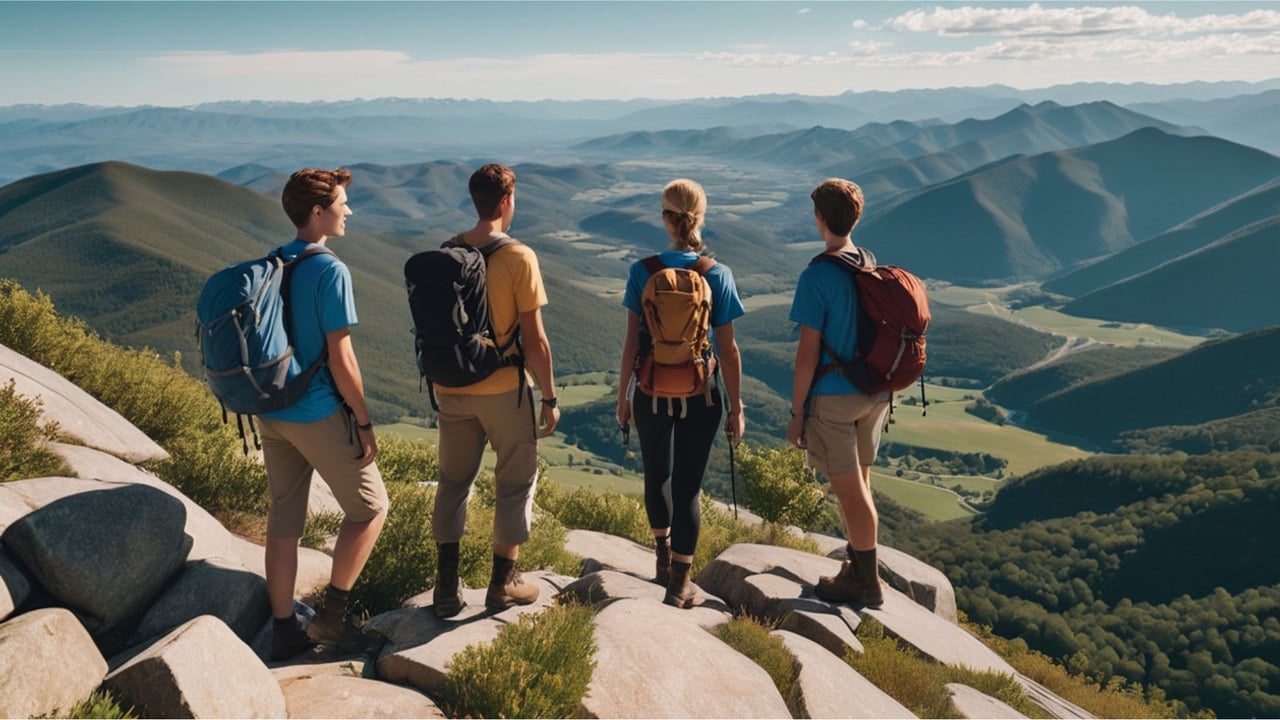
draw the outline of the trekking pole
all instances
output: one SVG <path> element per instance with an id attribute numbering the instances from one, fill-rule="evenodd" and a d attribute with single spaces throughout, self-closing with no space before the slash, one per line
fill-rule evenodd
<path id="1" fill-rule="evenodd" d="M 731 471 L 731 494 L 735 521 L 738 520 L 738 516 L 736 496 L 736 474 L 734 444 L 732 434 L 726 426 L 726 436 L 728 440 Z"/>

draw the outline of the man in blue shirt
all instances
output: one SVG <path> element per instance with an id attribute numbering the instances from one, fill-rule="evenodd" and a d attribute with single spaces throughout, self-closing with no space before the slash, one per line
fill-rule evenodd
<path id="1" fill-rule="evenodd" d="M 360 636 L 345 618 L 347 598 L 383 527 L 388 505 L 386 490 L 375 461 L 377 446 L 364 394 L 362 378 L 350 338 L 350 327 L 357 323 L 351 277 L 347 266 L 332 254 L 319 254 L 301 261 L 293 270 L 288 300 L 296 368 L 305 368 L 327 351 L 327 372 L 317 372 L 299 403 L 261 417 L 261 436 L 271 498 L 266 541 L 266 582 L 275 620 L 271 654 L 273 659 L 285 659 L 314 646 L 296 618 L 293 607 L 299 544 L 305 521 L 313 469 L 332 489 L 346 516 L 334 547 L 331 579 L 309 630 L 316 641 L 349 650 L 359 646 Z M 292 174 L 282 193 L 282 206 L 297 228 L 297 238 L 283 247 L 288 260 L 314 245 L 345 234 L 345 219 L 353 214 L 347 203 L 346 187 L 352 182 L 349 170 L 305 169 Z"/>
<path id="2" fill-rule="evenodd" d="M 786 437 L 793 446 L 806 450 L 809 465 L 826 475 L 839 503 L 850 554 L 835 577 L 822 577 L 814 590 L 819 597 L 832 602 L 855 602 L 875 608 L 883 603 L 876 557 L 878 520 L 870 485 L 870 468 L 875 459 L 889 401 L 888 392 L 869 398 L 839 372 L 826 372 L 816 377 L 818 368 L 835 362 L 822 348 L 823 338 L 845 361 L 853 358 L 857 337 L 857 293 L 849 274 L 828 261 L 811 264 L 800 276 L 789 318 L 802 326 L 794 369 L 791 416 Z M 874 262 L 867 251 L 856 248 L 850 236 L 863 211 L 863 196 L 858 184 L 842 179 L 828 179 L 812 192 L 816 226 L 829 254 L 862 252 L 864 261 Z"/>

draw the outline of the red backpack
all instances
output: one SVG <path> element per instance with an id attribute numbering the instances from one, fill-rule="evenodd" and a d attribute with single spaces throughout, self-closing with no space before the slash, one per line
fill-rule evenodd
<path id="1" fill-rule="evenodd" d="M 815 379 L 832 370 L 839 372 L 863 392 L 870 395 L 886 391 L 894 392 L 905 389 L 922 376 L 926 360 L 926 331 L 931 318 L 924 285 L 916 276 L 898 266 L 876 265 L 874 257 L 867 250 L 859 249 L 855 252 L 818 255 L 809 263 L 830 262 L 848 272 L 854 280 L 857 296 L 857 336 L 855 353 L 852 359 L 841 358 L 823 337 L 821 345 L 834 362 L 818 367 Z"/>

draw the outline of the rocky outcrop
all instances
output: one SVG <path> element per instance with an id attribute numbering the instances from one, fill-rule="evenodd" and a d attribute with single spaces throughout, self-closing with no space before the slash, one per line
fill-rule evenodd
<path id="1" fill-rule="evenodd" d="M 524 578 L 542 589 L 538 603 L 497 612 L 484 609 L 484 589 L 463 589 L 468 608 L 454 618 L 440 620 L 430 611 L 431 592 L 411 598 L 399 609 L 370 618 L 364 628 L 383 641 L 377 650 L 325 664 L 263 663 L 270 643 L 270 614 L 262 576 L 263 548 L 228 533 L 212 516 L 159 478 L 119 458 L 156 457 L 146 446 L 106 448 L 53 444 L 79 478 L 34 478 L 0 485 L 0 716 L 59 715 L 100 687 L 144 717 L 444 717 L 432 698 L 445 685 L 453 657 L 468 646 L 490 642 L 521 616 L 567 600 L 594 607 L 595 670 L 577 715 L 595 717 L 911 717 L 911 712 L 844 663 L 844 656 L 863 651 L 855 632 L 866 618 L 874 618 L 896 637 L 942 663 L 1012 673 L 1012 668 L 955 623 L 954 596 L 945 576 L 889 548 L 881 554 L 881 575 L 890 583 L 882 609 L 823 603 L 811 590 L 819 576 L 837 571 L 844 541 L 811 535 L 829 557 L 762 545 L 734 545 L 710 562 L 696 578 L 700 596 L 692 611 L 662 605 L 664 589 L 653 583 L 653 549 L 622 538 L 577 529 L 568 533 L 567 548 L 585 559 L 579 577 L 527 571 Z M 771 623 L 793 661 L 794 679 L 785 698 L 762 668 L 710 632 L 742 612 Z M 1018 717 L 1011 708 L 970 688 L 951 687 L 957 707 L 968 717 Z M 302 550 L 298 586 L 300 597 L 327 580 L 330 561 L 324 553 Z M 1088 717 L 1083 711 L 1023 677 L 1028 696 L 1056 717 Z M 314 613 L 298 602 L 294 607 L 305 623 Z M 323 497 L 312 497 L 316 510 L 327 507 Z"/>

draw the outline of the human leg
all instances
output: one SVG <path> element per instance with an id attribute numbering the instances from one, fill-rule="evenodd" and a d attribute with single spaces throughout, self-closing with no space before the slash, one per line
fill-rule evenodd
<path id="1" fill-rule="evenodd" d="M 259 424 L 271 501 L 264 552 L 264 568 L 269 600 L 274 621 L 270 655 L 273 660 L 286 659 L 314 647 L 302 627 L 294 611 L 294 600 L 298 563 L 298 544 L 302 533 L 312 467 L 280 431 L 288 429 L 288 424 L 275 422 L 262 418 Z"/>
<path id="2" fill-rule="evenodd" d="M 701 395 L 680 400 L 683 405 L 674 426 L 671 480 L 672 510 L 671 553 L 671 568 L 664 603 L 683 608 L 692 608 L 697 594 L 690 578 L 692 561 L 700 531 L 700 492 L 710 452 L 720 425 L 722 410 L 720 394 L 716 393 L 709 404 Z"/>
<path id="3" fill-rule="evenodd" d="M 439 438 L 437 488 L 432 520 L 433 534 L 437 544 L 437 570 L 433 593 L 433 611 L 439 618 L 456 616 L 466 604 L 461 595 L 459 575 L 460 542 L 465 530 L 467 503 L 480 468 L 486 439 L 484 430 L 472 409 L 469 396 L 442 394 L 438 398 L 440 412 L 438 416 Z"/>
<path id="4" fill-rule="evenodd" d="M 497 457 L 495 468 L 495 507 L 493 537 L 493 566 L 485 604 L 492 609 L 532 603 L 540 595 L 537 586 L 525 582 L 516 568 L 520 545 L 528 540 L 532 519 L 532 508 L 538 473 L 536 428 L 532 392 L 526 389 L 523 398 L 516 391 L 477 399 L 476 409 Z M 517 409 L 517 397 L 522 401 Z"/>
<path id="5" fill-rule="evenodd" d="M 641 452 L 644 474 L 644 497 L 646 513 L 655 545 L 655 581 L 665 586 L 669 582 L 671 558 L 670 541 L 672 509 L 666 488 L 671 475 L 671 453 L 674 418 L 671 414 L 654 412 L 653 398 L 636 389 L 632 408 Z M 665 410 L 667 406 L 665 400 L 659 400 L 659 410 Z"/>

